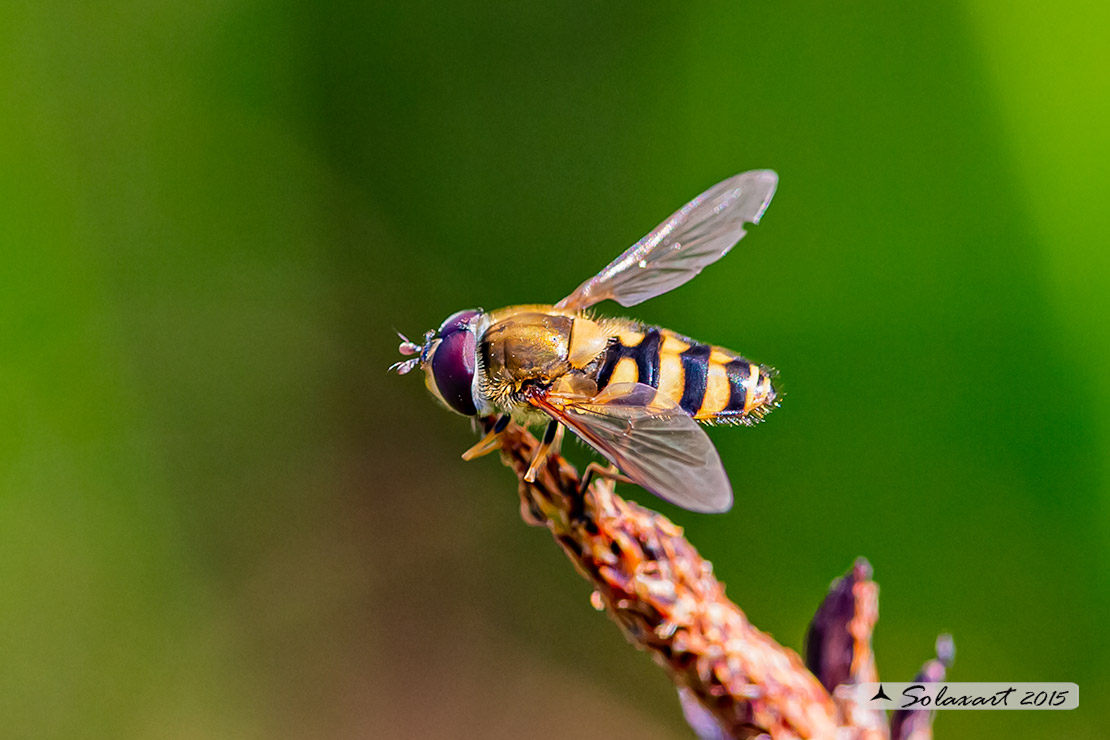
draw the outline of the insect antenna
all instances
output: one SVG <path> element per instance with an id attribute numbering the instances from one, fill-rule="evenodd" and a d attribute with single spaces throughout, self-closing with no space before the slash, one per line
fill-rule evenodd
<path id="1" fill-rule="evenodd" d="M 398 348 L 401 355 L 412 358 L 407 360 L 397 362 L 393 364 L 388 368 L 387 372 L 395 372 L 399 375 L 407 374 L 420 364 L 423 351 L 425 345 L 419 345 L 413 342 L 400 332 L 395 330 L 398 336 L 402 341 Z"/>
<path id="2" fill-rule="evenodd" d="M 405 356 L 410 356 L 421 353 L 424 345 L 418 345 L 408 339 L 405 335 L 398 331 L 397 330 L 397 335 L 403 341 L 399 347 L 399 352 Z"/>
<path id="3" fill-rule="evenodd" d="M 395 372 L 399 375 L 403 375 L 409 373 L 420 364 L 419 358 L 414 358 L 407 360 L 398 362 L 391 365 L 387 370 L 388 373 L 390 371 Z"/>

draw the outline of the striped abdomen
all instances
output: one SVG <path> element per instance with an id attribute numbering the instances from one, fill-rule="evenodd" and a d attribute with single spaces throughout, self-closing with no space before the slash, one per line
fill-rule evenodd
<path id="1" fill-rule="evenodd" d="M 771 382 L 772 368 L 754 363 L 727 349 L 698 342 L 659 327 L 643 327 L 637 331 L 625 331 L 611 339 L 604 356 L 597 379 L 599 389 L 613 383 L 638 382 L 657 388 L 677 403 L 696 420 L 706 423 L 736 423 L 749 424 L 759 420 L 776 405 L 776 392 Z"/>

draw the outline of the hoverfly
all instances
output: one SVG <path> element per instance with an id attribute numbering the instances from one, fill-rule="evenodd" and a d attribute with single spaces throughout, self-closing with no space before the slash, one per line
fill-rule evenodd
<path id="1" fill-rule="evenodd" d="M 745 223 L 758 223 L 777 187 L 776 172 L 756 169 L 724 180 L 693 199 L 598 273 L 554 305 L 520 305 L 489 312 L 477 308 L 454 313 L 418 345 L 401 336 L 400 353 L 412 358 L 390 367 L 401 375 L 421 366 L 429 391 L 447 408 L 470 417 L 501 415 L 488 434 L 462 455 L 467 461 L 499 448 L 498 437 L 512 419 L 523 425 L 548 424 L 525 478 L 532 481 L 552 450 L 559 446 L 565 426 L 616 466 L 623 475 L 594 463 L 586 469 L 582 491 L 593 474 L 633 482 L 652 493 L 694 512 L 726 512 L 732 505 L 732 491 L 718 453 L 699 424 L 753 424 L 779 404 L 771 368 L 753 362 L 728 349 L 698 342 L 669 330 L 628 319 L 599 317 L 586 310 L 608 298 L 627 308 L 680 286 L 726 254 L 745 234 Z"/>

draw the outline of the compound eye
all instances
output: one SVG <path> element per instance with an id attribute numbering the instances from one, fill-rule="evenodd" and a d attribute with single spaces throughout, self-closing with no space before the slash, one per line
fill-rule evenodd
<path id="1" fill-rule="evenodd" d="M 448 317 L 441 325 L 438 331 L 439 337 L 445 337 L 449 334 L 467 328 L 470 322 L 481 313 L 479 310 L 468 310 L 460 311 Z"/>
<path id="2" fill-rule="evenodd" d="M 475 370 L 476 340 L 474 333 L 466 330 L 455 330 L 442 336 L 432 358 L 432 374 L 442 399 L 454 410 L 464 415 L 471 416 L 476 415 L 477 411 L 473 398 L 472 385 Z"/>

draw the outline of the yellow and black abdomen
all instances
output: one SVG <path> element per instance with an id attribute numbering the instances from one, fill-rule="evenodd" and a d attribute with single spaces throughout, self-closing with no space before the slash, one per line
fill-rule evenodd
<path id="1" fill-rule="evenodd" d="M 776 406 L 777 393 L 771 381 L 773 369 L 750 361 L 727 349 L 700 343 L 666 329 L 645 326 L 633 331 L 624 331 L 612 338 L 602 359 L 597 378 L 599 390 L 613 383 L 638 382 L 657 388 L 677 403 L 696 420 L 710 424 L 752 424 Z"/>

